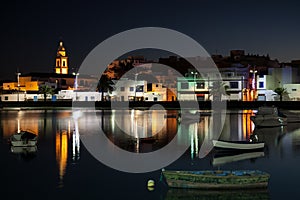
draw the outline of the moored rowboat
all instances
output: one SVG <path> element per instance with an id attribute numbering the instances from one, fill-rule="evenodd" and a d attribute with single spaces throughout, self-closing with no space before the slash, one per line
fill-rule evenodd
<path id="1" fill-rule="evenodd" d="M 162 170 L 163 176 L 164 176 L 169 187 L 174 188 L 180 188 L 203 189 L 242 189 L 263 188 L 267 188 L 270 176 L 268 173 L 257 170 L 244 170 L 222 171 L 219 170 L 213 171 L 206 170 L 202 171 L 182 171 Z"/>

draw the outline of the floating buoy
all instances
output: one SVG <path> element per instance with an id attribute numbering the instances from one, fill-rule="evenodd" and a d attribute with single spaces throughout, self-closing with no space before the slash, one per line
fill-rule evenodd
<path id="1" fill-rule="evenodd" d="M 153 191 L 154 189 L 155 184 L 154 180 L 148 180 L 147 187 L 149 191 Z"/>

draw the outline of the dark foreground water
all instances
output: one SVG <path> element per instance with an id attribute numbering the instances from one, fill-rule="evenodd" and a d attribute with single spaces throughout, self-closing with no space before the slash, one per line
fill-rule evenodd
<path id="1" fill-rule="evenodd" d="M 229 111 L 226 115 L 225 124 L 220 138 L 228 140 L 247 140 L 254 134 L 267 145 L 265 150 L 252 155 L 253 158 L 230 162 L 223 157 L 218 157 L 213 150 L 205 158 L 199 159 L 199 151 L 205 138 L 211 137 L 211 127 L 213 123 L 219 123 L 212 119 L 209 112 L 203 113 L 200 122 L 182 124 L 175 118 L 177 114 L 176 110 L 165 112 L 141 110 L 103 111 L 91 112 L 79 111 L 75 113 L 70 110 L 55 111 L 47 110 L 31 111 L 1 111 L 0 150 L 1 164 L 0 168 L 1 186 L 1 196 L 11 199 L 161 199 L 273 199 L 296 198 L 300 196 L 300 171 L 300 125 L 296 123 L 291 123 L 284 127 L 256 129 L 249 119 L 254 111 Z M 168 189 L 164 182 L 160 180 L 161 170 L 145 173 L 126 173 L 111 168 L 100 162 L 92 156 L 80 139 L 88 132 L 98 127 L 102 128 L 106 134 L 106 137 L 117 146 L 109 150 L 113 151 L 117 148 L 136 154 L 144 154 L 162 149 L 174 139 L 177 134 L 188 134 L 190 148 L 177 160 L 165 167 L 167 169 L 187 170 L 220 169 L 232 170 L 239 169 L 257 169 L 270 173 L 271 177 L 268 189 L 261 191 L 215 191 L 181 190 Z M 12 149 L 7 141 L 9 137 L 20 129 L 29 129 L 38 134 L 38 142 L 37 149 Z M 155 180 L 156 185 L 153 191 L 147 189 L 147 182 L 150 178 Z M 132 165 L 143 165 L 143 163 L 132 163 Z M 181 137 L 178 137 L 179 146 Z"/>

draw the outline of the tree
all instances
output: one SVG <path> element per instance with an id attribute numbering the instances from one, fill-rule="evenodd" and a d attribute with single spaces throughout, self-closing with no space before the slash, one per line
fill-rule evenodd
<path id="1" fill-rule="evenodd" d="M 208 87 L 209 91 L 209 96 L 213 96 L 213 100 L 216 101 L 221 101 L 222 94 L 223 95 L 229 95 L 228 91 L 227 91 L 229 87 L 228 85 L 225 85 L 225 83 L 221 81 L 216 81 L 214 82 L 213 82 L 212 86 L 210 86 Z"/>
<path id="2" fill-rule="evenodd" d="M 47 85 L 41 85 L 39 88 L 39 92 L 41 95 L 42 93 L 44 97 L 44 101 L 46 101 L 46 98 L 48 94 L 53 95 L 54 93 L 54 92 L 53 88 L 52 88 Z"/>
<path id="3" fill-rule="evenodd" d="M 110 79 L 105 75 L 102 75 L 98 83 L 97 90 L 97 91 L 102 93 L 101 96 L 102 102 L 104 99 L 104 92 L 109 92 L 113 90 L 112 83 Z"/>
<path id="4" fill-rule="evenodd" d="M 280 97 L 280 101 L 282 101 L 284 95 L 288 94 L 287 89 L 282 87 L 278 87 L 274 89 L 274 92 Z"/>

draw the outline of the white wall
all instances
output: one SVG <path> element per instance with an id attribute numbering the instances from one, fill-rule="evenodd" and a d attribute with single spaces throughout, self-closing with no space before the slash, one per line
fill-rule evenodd
<path id="1" fill-rule="evenodd" d="M 300 101 L 300 84 L 284 84 L 283 87 L 287 89 L 289 99 L 293 101 Z"/>

